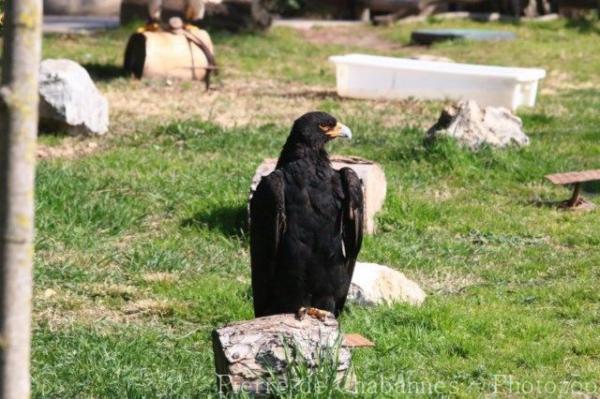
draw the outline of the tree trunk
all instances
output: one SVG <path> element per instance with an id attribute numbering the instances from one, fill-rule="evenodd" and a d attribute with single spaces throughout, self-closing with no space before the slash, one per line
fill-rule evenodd
<path id="1" fill-rule="evenodd" d="M 1 355 L 0 398 L 28 398 L 30 394 L 30 353 L 34 202 L 35 149 L 38 121 L 38 73 L 41 51 L 41 30 L 42 0 L 8 0 L 5 4 L 6 18 L 4 28 L 2 79 L 0 94 L 0 310 L 0 351 Z"/>

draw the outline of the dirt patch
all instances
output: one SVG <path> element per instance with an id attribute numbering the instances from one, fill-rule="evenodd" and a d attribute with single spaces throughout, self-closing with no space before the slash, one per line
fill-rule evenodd
<path id="1" fill-rule="evenodd" d="M 64 289 L 60 287 L 52 287 L 42 291 L 36 290 L 34 297 L 34 303 L 35 307 L 34 316 L 34 323 L 43 323 L 52 328 L 59 328 L 66 325 L 81 324 L 92 325 L 99 322 L 106 321 L 123 323 L 128 322 L 127 317 L 123 313 L 109 308 L 104 304 L 99 301 L 94 301 L 90 297 L 78 293 L 69 289 Z"/>
<path id="2" fill-rule="evenodd" d="M 450 187 L 445 183 L 443 182 L 435 187 L 428 187 L 422 190 L 418 190 L 414 192 L 406 195 L 413 197 L 417 197 L 425 201 L 431 201 L 435 203 L 443 203 L 451 200 L 462 194 L 465 190 L 462 188 Z"/>
<path id="3" fill-rule="evenodd" d="M 145 134 L 154 130 L 159 126 L 178 121 L 199 120 L 211 122 L 227 128 L 242 126 L 258 126 L 271 123 L 288 126 L 301 114 L 312 110 L 335 108 L 332 112 L 341 120 L 367 118 L 372 123 L 387 127 L 405 125 L 428 127 L 436 118 L 435 112 L 431 112 L 425 103 L 411 100 L 401 101 L 376 101 L 341 98 L 336 94 L 334 82 L 329 86 L 307 85 L 257 78 L 252 80 L 233 76 L 224 79 L 222 84 L 206 92 L 202 82 L 129 81 L 121 84 L 102 88 L 111 105 L 111 126 L 107 137 L 72 138 L 68 137 L 57 146 L 39 145 L 38 159 L 66 158 L 71 159 L 86 156 L 110 147 L 118 137 L 130 134 Z"/>
<path id="4" fill-rule="evenodd" d="M 137 288 L 130 285 L 101 283 L 103 284 L 92 284 L 84 288 L 88 296 L 94 298 L 110 297 L 113 298 L 121 298 L 125 300 L 129 300 L 134 297 L 137 292 Z"/>
<path id="5" fill-rule="evenodd" d="M 135 81 L 125 92 L 121 89 L 108 91 L 107 95 L 117 114 L 115 124 L 125 123 L 130 127 L 138 122 L 168 123 L 173 121 L 195 119 L 208 121 L 227 127 L 273 123 L 291 125 L 292 121 L 304 112 L 321 108 L 324 102 L 336 101 L 336 114 L 341 120 L 344 115 L 354 116 L 368 113 L 372 122 L 380 122 L 384 125 L 396 125 L 410 120 L 416 125 L 425 108 L 422 104 L 412 101 L 399 102 L 358 100 L 340 98 L 333 87 L 301 85 L 271 80 L 262 80 L 228 79 L 222 87 L 204 93 L 201 84 L 179 84 L 160 87 L 143 85 Z"/>
<path id="6" fill-rule="evenodd" d="M 583 82 L 577 81 L 567 73 L 559 70 L 550 70 L 545 80 L 542 81 L 540 92 L 545 95 L 554 95 L 561 91 L 575 90 L 592 89 L 597 86 L 591 81 Z"/>
<path id="7" fill-rule="evenodd" d="M 90 154 L 100 149 L 101 147 L 96 139 L 80 138 L 68 137 L 63 140 L 60 145 L 52 146 L 41 144 L 37 146 L 37 158 L 41 160 L 57 158 L 64 158 L 69 159 L 76 158 Z"/>
<path id="8" fill-rule="evenodd" d="M 38 324 L 44 324 L 54 329 L 75 324 L 92 326 L 104 322 L 111 324 L 160 324 L 160 318 L 172 315 L 176 306 L 183 306 L 179 303 L 175 303 L 164 300 L 146 298 L 128 301 L 130 297 L 139 291 L 133 286 L 114 284 L 92 284 L 82 286 L 75 290 L 59 287 L 48 288 L 41 290 L 36 290 L 34 297 L 35 310 L 34 315 L 34 321 Z M 114 302 L 115 298 L 127 301 L 120 307 Z"/>
<path id="9" fill-rule="evenodd" d="M 179 276 L 177 274 L 165 272 L 155 272 L 153 273 L 147 273 L 142 276 L 143 280 L 148 283 L 171 283 L 175 282 L 179 280 Z"/>
<path id="10" fill-rule="evenodd" d="M 164 300 L 148 299 L 142 299 L 137 301 L 126 304 L 122 309 L 123 313 L 127 315 L 137 314 L 152 315 L 163 316 L 167 316 L 172 314 L 174 310 L 171 304 Z"/>
<path id="11" fill-rule="evenodd" d="M 66 326 L 78 325 L 97 326 L 102 322 L 129 324 L 136 321 L 134 318 L 123 315 L 122 313 L 100 305 L 92 307 L 83 307 L 73 310 L 60 310 L 48 307 L 34 313 L 34 323 L 39 324 L 43 324 L 54 330 L 60 329 Z M 143 320 L 139 319 L 137 322 L 142 324 Z"/>
<path id="12" fill-rule="evenodd" d="M 382 37 L 376 32 L 366 27 L 342 27 L 328 28 L 316 27 L 311 29 L 299 30 L 299 34 L 308 42 L 316 44 L 334 44 L 344 46 L 366 48 L 364 49 L 383 51 L 395 51 L 403 48 L 403 45 L 389 40 Z"/>
<path id="13" fill-rule="evenodd" d="M 440 295 L 448 295 L 457 294 L 463 291 L 468 287 L 483 283 L 483 280 L 478 276 L 471 274 L 462 274 L 454 270 L 450 270 L 446 268 L 440 268 L 432 272 L 418 271 L 410 275 L 416 281 L 418 281 L 423 289 L 429 293 L 432 293 Z"/>
<path id="14" fill-rule="evenodd" d="M 333 113 L 342 120 L 364 116 L 372 122 L 385 126 L 408 124 L 413 126 L 428 125 L 421 118 L 426 107 L 417 101 L 396 102 L 343 99 L 336 94 L 334 77 L 328 85 L 307 85 L 277 80 L 262 76 L 249 76 L 247 72 L 224 68 L 221 80 L 216 82 L 211 90 L 205 91 L 204 82 L 184 82 L 161 80 L 127 80 L 101 84 L 99 88 L 108 99 L 110 106 L 110 131 L 106 137 L 66 137 L 57 145 L 39 145 L 38 158 L 42 160 L 58 158 L 74 159 L 113 147 L 117 138 L 124 135 L 151 132 L 158 126 L 177 121 L 194 120 L 208 121 L 227 128 L 251 125 L 255 126 L 271 123 L 288 126 L 302 113 L 318 109 L 334 109 Z M 398 50 L 402 45 L 381 37 L 378 32 L 367 26 L 343 27 L 317 28 L 297 31 L 306 41 L 313 43 L 333 43 L 353 49 L 362 48 L 382 52 Z"/>

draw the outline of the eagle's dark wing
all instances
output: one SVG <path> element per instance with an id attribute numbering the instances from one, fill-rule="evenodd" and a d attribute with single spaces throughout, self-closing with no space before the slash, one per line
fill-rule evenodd
<path id="1" fill-rule="evenodd" d="M 270 300 L 269 296 L 271 283 L 277 264 L 277 255 L 280 242 L 285 229 L 285 205 L 283 172 L 276 170 L 261 180 L 250 202 L 250 218 L 252 285 L 255 316 L 258 317 L 268 314 Z"/>
<path id="2" fill-rule="evenodd" d="M 344 192 L 344 201 L 342 207 L 342 235 L 345 253 L 345 268 L 350 282 L 353 274 L 357 256 L 361 248 L 363 235 L 363 217 L 364 207 L 362 183 L 356 173 L 350 168 L 343 168 L 339 171 L 341 178 L 342 185 Z M 345 295 L 336 308 L 341 311 L 345 303 Z"/>

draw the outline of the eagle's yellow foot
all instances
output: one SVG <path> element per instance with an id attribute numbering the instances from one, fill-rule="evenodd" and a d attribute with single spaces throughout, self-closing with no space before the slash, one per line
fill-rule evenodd
<path id="1" fill-rule="evenodd" d="M 296 313 L 296 318 L 299 320 L 303 320 L 307 315 L 321 321 L 324 321 L 329 313 L 329 312 L 316 308 L 311 307 L 305 308 L 307 307 L 301 307 Z"/>

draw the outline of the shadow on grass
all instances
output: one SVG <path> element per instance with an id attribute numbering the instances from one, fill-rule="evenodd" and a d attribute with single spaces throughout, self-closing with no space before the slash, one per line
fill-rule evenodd
<path id="1" fill-rule="evenodd" d="M 236 238 L 243 238 L 248 234 L 247 211 L 246 206 L 223 206 L 221 207 L 208 209 L 197 213 L 190 218 L 183 220 L 181 224 L 182 227 L 203 228 L 219 232 L 227 237 Z"/>
<path id="2" fill-rule="evenodd" d="M 587 182 L 582 184 L 582 190 L 584 193 L 596 195 L 600 194 L 600 182 L 598 181 L 590 181 L 592 182 Z"/>
<path id="3" fill-rule="evenodd" d="M 121 66 L 117 66 L 108 64 L 89 63 L 81 65 L 88 71 L 94 81 L 111 81 L 120 78 L 124 78 L 128 76 L 127 72 Z"/>
<path id="4" fill-rule="evenodd" d="M 549 115 L 541 113 L 532 113 L 534 114 L 524 115 L 522 118 L 524 122 L 528 124 L 539 125 L 551 125 L 556 122 L 557 118 L 551 115 Z"/>
<path id="5" fill-rule="evenodd" d="M 560 209 L 560 206 L 565 203 L 568 199 L 558 200 L 552 200 L 532 199 L 534 200 L 530 200 L 523 202 L 524 204 L 539 208 L 543 208 Z"/>
<path id="6" fill-rule="evenodd" d="M 600 35 L 600 22 L 596 19 L 591 19 L 585 18 L 583 19 L 569 19 L 566 24 L 567 28 L 576 30 L 580 33 L 595 33 Z M 600 6 L 597 11 L 600 16 Z"/>

